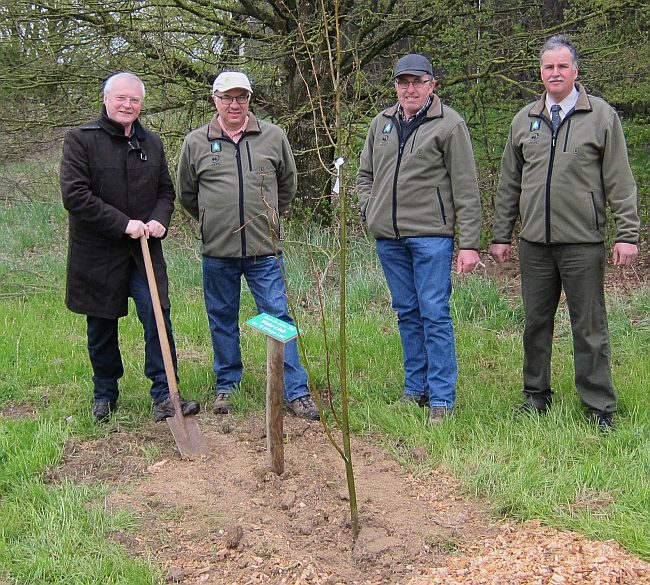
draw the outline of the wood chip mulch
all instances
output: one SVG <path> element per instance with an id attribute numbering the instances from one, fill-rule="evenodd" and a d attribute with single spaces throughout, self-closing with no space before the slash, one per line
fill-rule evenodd
<path id="1" fill-rule="evenodd" d="M 502 525 L 497 535 L 484 540 L 462 551 L 462 556 L 451 556 L 447 558 L 444 566 L 434 568 L 409 581 L 408 585 L 504 585 L 638 585 L 650 583 L 650 564 L 630 555 L 615 541 L 596 542 L 590 541 L 575 533 L 544 527 L 536 520 L 517 525 L 509 523 Z"/>

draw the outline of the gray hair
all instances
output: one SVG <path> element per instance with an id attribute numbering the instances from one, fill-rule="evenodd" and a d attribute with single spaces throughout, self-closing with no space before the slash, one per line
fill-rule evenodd
<path id="1" fill-rule="evenodd" d="M 110 76 L 105 82 L 103 90 L 103 95 L 107 96 L 110 92 L 114 83 L 115 82 L 122 79 L 129 79 L 137 82 L 140 84 L 142 91 L 142 97 L 144 100 L 145 94 L 145 87 L 143 81 L 136 75 L 132 73 L 128 72 L 120 72 Z"/>
<path id="2" fill-rule="evenodd" d="M 540 64 L 541 65 L 543 56 L 545 52 L 561 48 L 566 48 L 570 51 L 572 58 L 572 63 L 574 67 L 578 68 L 578 53 L 575 46 L 567 35 L 559 34 L 550 37 L 546 40 L 539 54 Z"/>

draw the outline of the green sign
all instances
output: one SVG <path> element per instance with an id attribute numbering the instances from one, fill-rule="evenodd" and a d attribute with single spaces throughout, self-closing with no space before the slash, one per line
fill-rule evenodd
<path id="1" fill-rule="evenodd" d="M 259 314 L 245 322 L 252 327 L 281 342 L 285 343 L 296 337 L 299 332 L 296 327 L 266 313 Z"/>

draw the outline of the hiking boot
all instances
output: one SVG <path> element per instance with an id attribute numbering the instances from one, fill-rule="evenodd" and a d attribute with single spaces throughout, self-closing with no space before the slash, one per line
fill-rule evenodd
<path id="1" fill-rule="evenodd" d="M 312 420 L 320 420 L 320 414 L 318 409 L 310 395 L 305 395 L 285 404 L 286 410 L 297 417 Z"/>
<path id="2" fill-rule="evenodd" d="M 404 394 L 399 398 L 398 402 L 408 404 L 415 404 L 420 407 L 425 407 L 428 403 L 428 397 L 425 395 L 420 395 L 420 396 L 413 394 Z"/>
<path id="3" fill-rule="evenodd" d="M 436 426 L 441 424 L 445 419 L 451 415 L 453 409 L 443 406 L 435 406 L 430 408 L 428 417 L 428 421 L 429 425 Z"/>
<path id="4" fill-rule="evenodd" d="M 153 415 L 156 422 L 159 422 L 170 417 L 175 417 L 176 411 L 170 397 L 158 403 L 153 406 Z M 200 406 L 198 402 L 190 400 L 184 400 L 181 396 L 180 398 L 182 414 L 184 416 L 196 415 L 200 410 Z"/>
<path id="5" fill-rule="evenodd" d="M 117 409 L 117 404 L 116 400 L 95 400 L 92 409 L 92 414 L 96 421 L 97 422 L 104 422 L 109 418 L 111 413 Z"/>
<path id="6" fill-rule="evenodd" d="M 231 395 L 228 393 L 218 393 L 216 398 L 214 402 L 212 410 L 214 414 L 228 414 L 230 411 L 232 406 L 231 399 Z"/>

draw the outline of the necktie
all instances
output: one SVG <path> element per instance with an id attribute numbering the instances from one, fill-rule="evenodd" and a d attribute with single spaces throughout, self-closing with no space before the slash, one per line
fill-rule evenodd
<path id="1" fill-rule="evenodd" d="M 559 127 L 561 123 L 561 119 L 559 114 L 560 108 L 559 104 L 554 104 L 556 105 L 551 106 L 551 114 L 552 128 L 553 136 L 556 136 Z"/>

